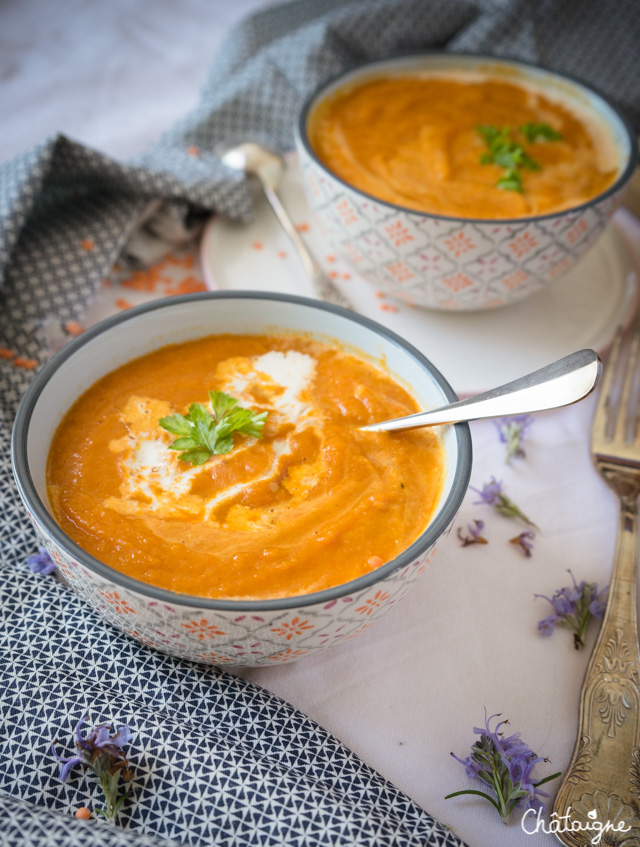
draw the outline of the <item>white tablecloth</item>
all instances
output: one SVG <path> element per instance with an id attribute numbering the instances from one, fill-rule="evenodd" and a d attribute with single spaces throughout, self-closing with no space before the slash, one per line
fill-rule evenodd
<path id="1" fill-rule="evenodd" d="M 592 398 L 565 410 L 537 415 L 526 444 L 527 456 L 507 467 L 493 422 L 473 423 L 474 461 L 472 484 L 479 487 L 493 475 L 504 482 L 505 490 L 540 527 L 531 559 L 507 541 L 524 528 L 498 515 L 470 492 L 454 527 L 463 526 L 474 518 L 484 519 L 488 545 L 462 548 L 453 532 L 433 566 L 400 605 L 365 634 L 326 654 L 283 667 L 240 670 L 241 674 L 279 694 L 315 719 L 474 847 L 527 847 L 556 843 L 552 836 L 524 834 L 517 813 L 505 827 L 489 804 L 477 798 L 442 799 L 447 792 L 475 786 L 448 753 L 466 756 L 473 741 L 472 726 L 482 724 L 484 711 L 503 713 L 536 751 L 552 760 L 539 774 L 566 768 L 575 737 L 579 690 L 589 651 L 575 652 L 570 633 L 560 629 L 548 640 L 537 635 L 536 622 L 550 612 L 544 600 L 534 600 L 534 593 L 550 594 L 568 581 L 567 566 L 581 579 L 607 583 L 613 554 L 617 515 L 616 501 L 592 468 L 587 444 L 593 404 Z M 138 152 L 193 105 L 215 48 L 235 18 L 265 4 L 263 0 L 190 0 L 176 5 L 152 0 L 47 4 L 28 0 L 0 6 L 0 30 L 8 47 L 2 57 L 0 160 L 59 130 L 114 156 Z"/>

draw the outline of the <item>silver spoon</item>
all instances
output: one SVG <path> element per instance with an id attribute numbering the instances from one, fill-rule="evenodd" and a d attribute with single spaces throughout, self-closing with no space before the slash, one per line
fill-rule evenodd
<path id="1" fill-rule="evenodd" d="M 586 349 L 569 355 L 530 374 L 487 392 L 431 410 L 362 427 L 363 431 L 394 431 L 487 418 L 510 416 L 556 408 L 574 403 L 586 397 L 595 387 L 601 374 L 602 364 L 599 355 L 594 350 Z"/>
<path id="2" fill-rule="evenodd" d="M 317 298 L 347 308 L 352 308 L 351 304 L 327 276 L 309 251 L 292 222 L 278 195 L 277 190 L 283 168 L 283 160 L 279 154 L 255 142 L 246 142 L 222 151 L 220 158 L 227 167 L 256 177 L 280 223 L 294 246 L 312 284 Z"/>

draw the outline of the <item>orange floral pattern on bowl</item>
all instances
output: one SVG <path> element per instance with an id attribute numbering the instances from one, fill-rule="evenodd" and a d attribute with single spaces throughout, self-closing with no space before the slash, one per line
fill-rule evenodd
<path id="1" fill-rule="evenodd" d="M 422 575 L 437 553 L 441 542 L 450 532 L 450 525 L 439 540 L 410 564 L 396 570 L 385 579 L 359 591 L 333 600 L 305 605 L 290 609 L 262 610 L 258 613 L 199 608 L 179 602 L 167 603 L 114 583 L 76 561 L 42 529 L 34 516 L 30 515 L 42 543 L 56 563 L 58 568 L 76 592 L 93 606 L 105 620 L 141 643 L 171 655 L 206 664 L 255 666 L 289 662 L 324 650 L 361 633 L 393 607 Z"/>
<path id="2" fill-rule="evenodd" d="M 383 292 L 415 305 L 444 310 L 479 310 L 506 305 L 531 295 L 568 271 L 598 238 L 621 201 L 623 189 L 593 201 L 583 208 L 534 219 L 500 223 L 489 220 L 469 221 L 441 218 L 403 210 L 372 199 L 350 187 L 318 166 L 298 139 L 298 151 L 307 199 L 331 245 L 345 260 L 357 266 L 358 273 Z"/>

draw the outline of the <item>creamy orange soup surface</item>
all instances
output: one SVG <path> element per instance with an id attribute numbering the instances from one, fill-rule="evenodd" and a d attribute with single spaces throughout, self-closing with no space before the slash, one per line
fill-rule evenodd
<path id="1" fill-rule="evenodd" d="M 55 519 L 77 544 L 98 559 L 141 581 L 185 594 L 217 598 L 267 599 L 310 593 L 355 579 L 396 556 L 424 531 L 442 493 L 445 475 L 442 436 L 433 429 L 393 434 L 360 432 L 361 425 L 419 411 L 411 394 L 379 366 L 334 344 L 289 335 L 257 336 L 219 335 L 161 349 L 112 371 L 81 396 L 62 421 L 53 440 L 48 463 L 48 492 Z M 157 425 L 161 417 L 186 412 L 192 402 L 207 404 L 210 390 L 221 390 L 236 398 L 242 407 L 268 412 L 262 439 L 236 433 L 233 450 L 197 466 L 181 462 L 177 451 L 168 449 L 175 437 Z"/>
<path id="2" fill-rule="evenodd" d="M 466 78 L 431 75 L 401 75 L 372 78 L 343 87 L 322 101 L 311 115 L 308 132 L 312 146 L 321 161 L 344 181 L 373 196 L 411 209 L 454 217 L 495 219 L 519 217 L 555 212 L 582 204 L 602 192 L 617 178 L 618 154 L 605 128 L 594 122 L 585 120 L 560 102 L 536 89 L 497 77 L 470 75 Z M 522 192 L 496 187 L 506 168 L 494 163 L 482 164 L 479 159 L 488 149 L 477 128 L 484 125 L 510 129 L 512 138 L 540 165 L 539 170 L 522 169 Z M 551 141 L 540 138 L 529 144 L 518 130 L 529 123 L 546 124 L 562 135 L 562 139 Z"/>

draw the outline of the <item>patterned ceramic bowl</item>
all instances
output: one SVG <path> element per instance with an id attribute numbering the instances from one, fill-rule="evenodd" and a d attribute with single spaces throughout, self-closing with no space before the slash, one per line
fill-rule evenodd
<path id="1" fill-rule="evenodd" d="M 337 645 L 363 631 L 396 604 L 430 564 L 459 507 L 468 484 L 471 467 L 471 437 L 465 424 L 444 431 L 447 473 L 445 487 L 434 517 L 422 535 L 397 558 L 352 582 L 309 595 L 265 601 L 226 601 L 181 595 L 132 579 L 87 554 L 62 531 L 51 515 L 45 479 L 48 451 L 57 426 L 74 401 L 102 376 L 130 360 L 166 345 L 222 332 L 255 333 L 290 331 L 338 341 L 379 361 L 382 356 L 390 371 L 411 387 L 412 392 L 424 408 L 455 400 L 455 393 L 431 363 L 405 341 L 374 322 L 346 310 L 302 298 L 242 292 L 197 294 L 157 301 L 108 318 L 67 345 L 39 372 L 23 399 L 15 421 L 12 442 L 12 456 L 18 488 L 40 538 L 69 584 L 112 624 L 143 643 L 176 656 L 205 663 L 251 665 L 284 663 Z"/>
<path id="2" fill-rule="evenodd" d="M 623 115 L 600 95 L 579 82 L 561 75 L 518 62 L 482 56 L 436 53 L 377 61 L 358 66 L 323 85 L 305 102 L 295 136 L 307 198 L 329 242 L 363 277 L 388 294 L 415 305 L 444 310 L 477 310 L 497 307 L 525 298 L 564 274 L 594 244 L 621 201 L 623 192 L 637 164 L 637 143 L 631 127 Z M 609 135 L 619 154 L 618 174 L 613 184 L 604 192 L 581 206 L 551 214 L 509 220 L 467 219 L 416 212 L 365 194 L 333 174 L 317 157 L 308 139 L 309 118 L 319 103 L 340 88 L 361 78 L 413 71 L 424 72 L 482 72 L 543 89 L 545 94 L 594 119 Z"/>

